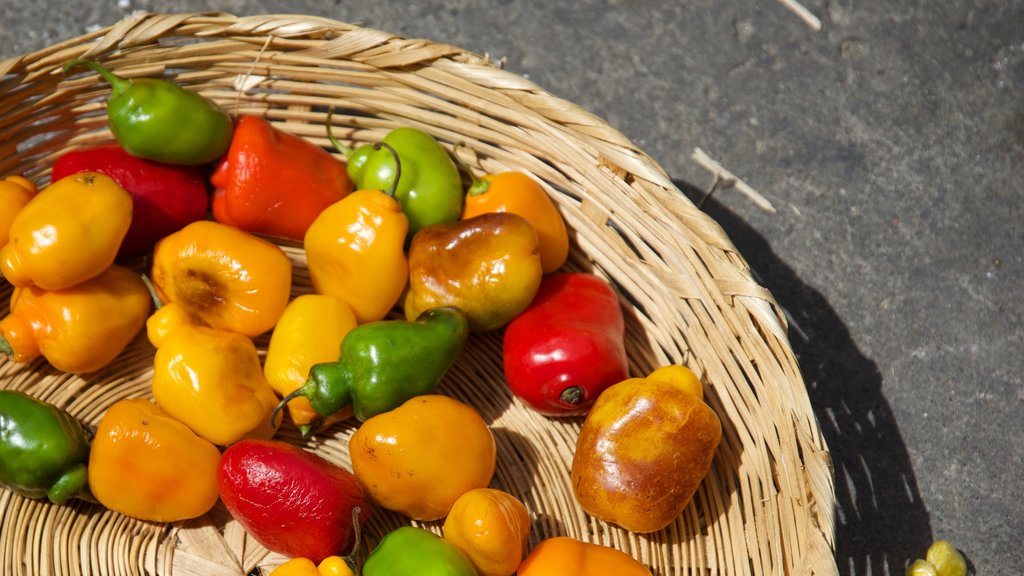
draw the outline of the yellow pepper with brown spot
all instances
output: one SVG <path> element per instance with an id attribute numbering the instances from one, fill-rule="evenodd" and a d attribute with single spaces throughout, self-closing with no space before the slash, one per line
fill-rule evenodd
<path id="1" fill-rule="evenodd" d="M 34 285 L 47 290 L 65 289 L 98 276 L 112 264 L 131 223 L 133 205 L 132 196 L 108 176 L 93 172 L 82 172 L 61 179 L 42 190 L 17 213 L 10 225 L 7 244 L 0 249 L 0 271 L 13 286 L 20 287 Z"/>

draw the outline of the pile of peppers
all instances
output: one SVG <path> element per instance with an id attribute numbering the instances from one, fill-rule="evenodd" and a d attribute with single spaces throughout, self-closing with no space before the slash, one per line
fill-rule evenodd
<path id="1" fill-rule="evenodd" d="M 72 60 L 63 72 L 96 74 L 111 88 L 106 111 L 114 142 L 69 151 L 55 161 L 45 187 L 16 174 L 0 180 L 0 273 L 13 287 L 9 313 L 0 322 L 0 351 L 17 363 L 45 361 L 58 370 L 87 377 L 115 361 L 137 339 L 154 350 L 151 397 L 120 400 L 109 406 L 94 428 L 80 422 L 66 409 L 12 390 L 0 390 L 0 485 L 27 498 L 46 498 L 58 505 L 76 497 L 146 521 L 175 522 L 203 516 L 219 501 L 263 546 L 294 558 L 274 571 L 275 576 L 344 574 L 488 576 L 607 573 L 650 574 L 642 564 L 619 551 L 567 538 L 549 539 L 528 550 L 531 513 L 514 495 L 488 487 L 495 469 L 495 438 L 477 409 L 442 393 L 440 387 L 475 333 L 503 331 L 503 364 L 510 391 L 523 405 L 550 417 L 584 416 L 604 390 L 628 377 L 623 314 L 613 286 L 593 273 L 562 271 L 569 255 L 569 234 L 560 211 L 540 182 L 520 171 L 475 175 L 430 134 L 410 126 L 398 126 L 380 141 L 349 148 L 334 136 L 328 114 L 326 136 L 335 148 L 329 151 L 291 133 L 287 124 L 249 115 L 232 117 L 214 100 L 162 78 L 125 78 L 95 61 Z M 356 428 L 350 444 L 352 472 L 277 438 L 286 413 L 303 439 L 345 421 Z M 385 535 L 357 567 L 361 528 L 377 507 L 421 520 L 443 520 L 443 535 L 408 526 Z M 294 259 L 281 247 L 289 241 L 301 244 L 314 293 L 301 293 L 293 287 Z"/>

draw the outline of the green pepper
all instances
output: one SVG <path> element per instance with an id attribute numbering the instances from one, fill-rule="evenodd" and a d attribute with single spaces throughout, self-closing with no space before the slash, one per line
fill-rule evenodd
<path id="1" fill-rule="evenodd" d="M 88 487 L 87 463 L 89 458 L 89 435 L 80 423 L 66 411 L 18 391 L 0 389 L 0 486 L 32 499 L 49 498 L 53 503 L 62 504 L 72 497 L 95 501 Z"/>
<path id="2" fill-rule="evenodd" d="M 476 576 L 477 572 L 468 558 L 452 543 L 435 534 L 424 529 L 410 526 L 405 526 L 388 533 L 369 554 L 362 570 L 362 576 Z"/>
<path id="3" fill-rule="evenodd" d="M 314 364 L 310 369 L 307 381 L 279 403 L 272 416 L 274 422 L 280 409 L 296 397 L 307 397 L 315 413 L 327 418 L 351 404 L 355 416 L 362 421 L 397 407 L 410 398 L 432 392 L 460 353 L 468 337 L 468 321 L 462 312 L 452 307 L 439 307 L 425 311 L 415 320 L 380 320 L 359 325 L 348 332 L 341 343 L 339 361 Z M 315 423 L 302 428 L 303 436 L 316 427 Z"/>
<path id="4" fill-rule="evenodd" d="M 114 74 L 96 62 L 75 59 L 64 65 L 64 73 L 78 66 L 86 66 L 100 75 L 111 85 L 112 93 L 107 102 L 107 112 L 110 129 L 118 143 L 131 155 L 168 164 L 187 165 L 204 164 L 218 159 L 226 152 L 230 144 L 233 131 L 232 120 L 217 104 L 197 93 L 185 89 L 170 81 L 158 78 L 125 79 Z"/>
<path id="5" fill-rule="evenodd" d="M 382 141 L 392 146 L 399 158 L 401 171 L 394 194 L 409 220 L 408 239 L 424 227 L 434 224 L 457 221 L 460 217 L 464 198 L 461 177 L 455 164 L 448 152 L 429 134 L 411 127 L 399 127 L 389 132 Z M 349 176 L 359 189 L 390 190 L 396 176 L 397 166 L 394 155 L 386 149 L 375 148 L 371 143 L 349 151 L 332 138 L 334 145 L 347 154 Z"/>

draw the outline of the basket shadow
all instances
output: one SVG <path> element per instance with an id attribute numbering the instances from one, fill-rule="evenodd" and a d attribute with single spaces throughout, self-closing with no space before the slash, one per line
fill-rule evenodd
<path id="1" fill-rule="evenodd" d="M 917 558 L 933 540 L 929 515 L 921 499 L 910 457 L 892 410 L 882 391 L 882 375 L 874 361 L 862 354 L 842 320 L 823 295 L 801 280 L 794 270 L 774 254 L 769 243 L 744 220 L 710 197 L 703 204 L 704 211 L 718 222 L 758 276 L 758 281 L 771 292 L 789 317 L 791 346 L 800 364 L 813 409 L 830 452 L 835 473 L 836 511 L 836 560 L 840 575 L 902 574 L 910 559 Z M 676 186 L 695 204 L 703 198 L 705 192 L 690 184 L 675 179 Z"/>

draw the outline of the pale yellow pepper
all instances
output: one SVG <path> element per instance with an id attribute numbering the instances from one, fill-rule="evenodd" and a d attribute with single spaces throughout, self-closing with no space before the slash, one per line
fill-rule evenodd
<path id="1" fill-rule="evenodd" d="M 97 276 L 112 264 L 131 223 L 133 205 L 132 196 L 108 176 L 91 171 L 68 176 L 44 188 L 17 213 L 10 226 L 8 243 L 0 249 L 0 270 L 11 284 L 18 287 L 33 285 L 49 290 L 68 288 Z"/>
<path id="2" fill-rule="evenodd" d="M 244 438 L 269 439 L 275 432 L 270 416 L 278 400 L 263 374 L 257 350 L 251 339 L 237 333 L 189 324 L 184 324 L 169 331 L 163 338 L 155 354 L 152 390 L 155 399 L 163 410 L 186 425 L 201 437 L 217 445 L 229 445 Z"/>
<path id="3" fill-rule="evenodd" d="M 350 307 L 344 302 L 331 296 L 316 294 L 306 294 L 297 297 L 290 302 L 276 324 L 269 343 L 264 363 L 264 374 L 271 387 L 281 396 L 286 396 L 307 382 L 310 367 L 320 362 L 334 362 L 339 359 L 341 343 L 350 330 L 358 324 Z M 289 412 L 294 423 L 305 433 L 313 427 L 326 426 L 348 418 L 352 413 L 351 407 L 323 419 L 311 406 L 309 400 L 303 397 L 297 397 L 288 403 Z"/>
<path id="4" fill-rule="evenodd" d="M 16 175 L 0 180 L 0 245 L 6 244 L 9 239 L 9 232 L 11 224 L 16 216 L 21 210 L 37 193 L 37 188 L 33 182 L 21 176 Z"/>

